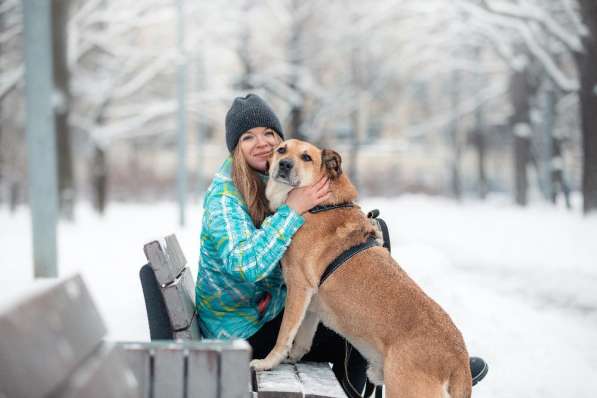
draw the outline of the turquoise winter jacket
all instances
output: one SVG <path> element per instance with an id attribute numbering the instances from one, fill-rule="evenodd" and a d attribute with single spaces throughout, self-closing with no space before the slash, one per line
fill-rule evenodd
<path id="1" fill-rule="evenodd" d="M 256 228 L 251 218 L 246 204 L 231 179 L 232 158 L 228 158 L 219 169 L 205 195 L 203 206 L 204 211 L 202 221 L 200 257 L 196 287 L 196 303 L 202 335 L 207 338 L 248 338 L 261 328 L 263 324 L 277 316 L 283 308 L 286 296 L 286 291 L 281 272 L 280 261 L 291 241 L 292 237 L 304 222 L 303 217 L 286 205 L 281 206 L 275 213 L 264 220 L 260 228 Z M 267 293 L 271 294 L 271 300 L 264 313 L 260 314 L 257 307 L 259 300 Z"/>

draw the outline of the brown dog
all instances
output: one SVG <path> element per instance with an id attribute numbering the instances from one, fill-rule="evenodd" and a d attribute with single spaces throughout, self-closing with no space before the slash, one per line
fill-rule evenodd
<path id="1" fill-rule="evenodd" d="M 297 233 L 282 260 L 282 267 L 288 291 L 284 315 L 275 346 L 265 359 L 252 361 L 251 366 L 258 370 L 273 368 L 287 358 L 295 362 L 308 352 L 319 321 L 345 337 L 369 362 L 368 377 L 374 384 L 385 384 L 388 397 L 412 398 L 441 397 L 463 398 L 471 395 L 471 376 L 467 351 L 461 334 L 441 307 L 427 296 L 393 259 L 385 248 L 376 246 L 354 255 L 320 286 L 320 279 L 328 264 L 348 248 L 364 242 L 371 236 L 376 234 L 376 230 L 357 206 L 351 208 L 339 208 L 314 214 L 305 213 L 305 223 Z M 311 144 L 295 140 L 282 142 L 274 151 L 270 163 L 270 176 L 266 190 L 271 209 L 275 210 L 285 201 L 289 191 L 297 186 L 308 186 L 327 174 L 331 182 L 332 199 L 329 204 L 353 202 L 358 192 L 342 172 L 340 155 L 331 150 L 321 150 Z"/>

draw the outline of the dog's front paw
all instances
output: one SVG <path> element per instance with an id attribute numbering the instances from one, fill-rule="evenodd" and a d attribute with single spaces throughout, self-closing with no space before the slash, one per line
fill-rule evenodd
<path id="1" fill-rule="evenodd" d="M 253 359 L 249 364 L 249 366 L 256 370 L 269 370 L 276 367 L 277 366 L 279 362 L 273 361 L 267 358 L 263 359 Z"/>
<path id="2" fill-rule="evenodd" d="M 288 362 L 292 363 L 296 363 L 300 361 L 307 352 L 309 352 L 311 347 L 308 347 L 301 345 L 294 344 L 288 356 Z"/>
<path id="3" fill-rule="evenodd" d="M 269 370 L 273 367 L 271 363 L 265 359 L 255 359 L 250 362 L 250 367 L 254 369 L 256 371 L 265 370 Z"/>

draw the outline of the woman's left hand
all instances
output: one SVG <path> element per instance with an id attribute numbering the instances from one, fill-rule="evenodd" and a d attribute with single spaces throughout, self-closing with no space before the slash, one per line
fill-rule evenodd
<path id="1" fill-rule="evenodd" d="M 330 199 L 331 197 L 329 179 L 326 175 L 316 183 L 310 186 L 295 188 L 291 190 L 286 201 L 286 204 L 300 214 L 303 214 L 312 208 Z"/>

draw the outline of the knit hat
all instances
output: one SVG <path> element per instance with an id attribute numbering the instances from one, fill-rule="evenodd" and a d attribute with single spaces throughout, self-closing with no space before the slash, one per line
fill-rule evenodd
<path id="1" fill-rule="evenodd" d="M 230 152 L 233 152 L 241 135 L 248 130 L 257 127 L 265 127 L 273 129 L 280 137 L 284 138 L 280 121 L 266 102 L 255 94 L 248 94 L 247 96 L 235 98 L 233 103 L 227 114 L 225 119 L 226 137 L 226 143 Z"/>

